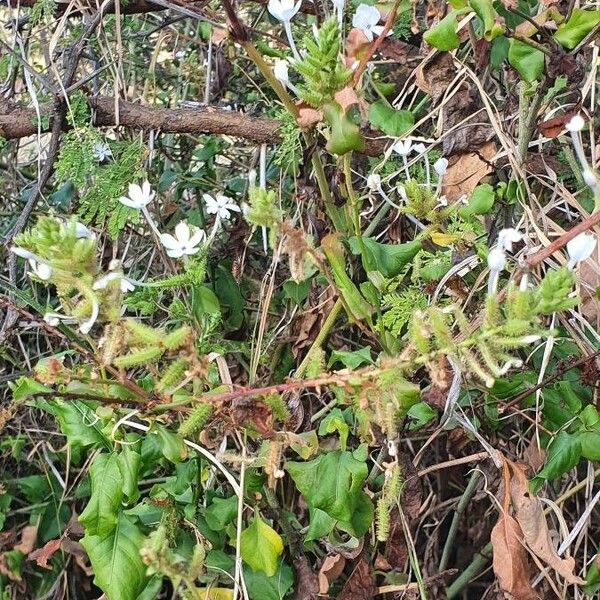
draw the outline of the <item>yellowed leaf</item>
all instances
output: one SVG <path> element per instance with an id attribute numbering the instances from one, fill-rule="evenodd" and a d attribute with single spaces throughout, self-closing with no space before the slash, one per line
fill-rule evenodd
<path id="1" fill-rule="evenodd" d="M 469 195 L 485 176 L 486 176 L 492 171 L 492 167 L 488 161 L 496 154 L 496 148 L 494 142 L 489 142 L 481 146 L 476 152 L 461 154 L 451 157 L 448 168 L 443 179 L 442 194 L 445 195 L 450 203 L 456 202 L 463 195 Z"/>
<path id="2" fill-rule="evenodd" d="M 439 246 L 445 247 L 451 245 L 460 239 L 459 235 L 439 232 L 433 232 L 430 236 L 433 243 Z"/>
<path id="3" fill-rule="evenodd" d="M 225 588 L 216 588 L 195 588 L 195 597 L 201 600 L 233 600 L 233 590 Z"/>

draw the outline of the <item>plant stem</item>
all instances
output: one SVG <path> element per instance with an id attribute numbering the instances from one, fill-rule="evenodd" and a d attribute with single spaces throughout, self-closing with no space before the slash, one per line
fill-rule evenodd
<path id="1" fill-rule="evenodd" d="M 468 483 L 459 501 L 451 523 L 444 547 L 438 570 L 440 573 L 446 569 L 458 530 L 459 524 L 467 506 L 475 492 L 478 483 L 482 473 L 478 470 L 474 470 Z"/>
<path id="2" fill-rule="evenodd" d="M 474 559 L 462 573 L 447 589 L 446 593 L 448 600 L 452 600 L 458 596 L 462 589 L 486 567 L 492 556 L 492 545 L 490 541 L 482 550 L 476 554 Z"/>
<path id="3" fill-rule="evenodd" d="M 353 225 L 355 235 L 361 236 L 360 223 L 359 203 L 352 183 L 351 158 L 352 154 L 350 151 L 349 153 L 345 154 L 343 158 L 343 167 L 348 198 L 349 217 Z"/>

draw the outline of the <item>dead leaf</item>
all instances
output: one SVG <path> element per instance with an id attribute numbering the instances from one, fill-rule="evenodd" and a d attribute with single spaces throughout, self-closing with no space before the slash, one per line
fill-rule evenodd
<path id="1" fill-rule="evenodd" d="M 300 107 L 298 116 L 296 120 L 299 127 L 305 129 L 309 128 L 319 122 L 323 120 L 323 115 L 321 111 L 308 107 Z"/>
<path id="2" fill-rule="evenodd" d="M 229 29 L 223 28 L 215 27 L 212 31 L 211 39 L 213 44 L 218 46 L 224 41 L 230 37 Z"/>
<path id="3" fill-rule="evenodd" d="M 349 33 L 346 43 L 346 55 L 344 58 L 345 65 L 350 68 L 353 65 L 361 60 L 365 55 L 370 45 L 369 41 L 361 29 L 353 28 Z"/>
<path id="4" fill-rule="evenodd" d="M 469 195 L 485 176 L 486 176 L 492 171 L 492 167 L 489 162 L 496 153 L 496 147 L 493 142 L 489 142 L 479 148 L 477 153 L 473 152 L 454 156 L 449 159 L 449 165 L 443 180 L 442 193 L 450 203 L 456 202 L 463 195 Z"/>
<path id="5" fill-rule="evenodd" d="M 531 551 L 541 560 L 552 568 L 570 584 L 582 585 L 586 582 L 574 574 L 575 562 L 573 556 L 562 560 L 557 553 L 554 544 L 551 539 L 547 523 L 540 500 L 529 491 L 528 481 L 525 475 L 525 468 L 521 465 L 511 463 L 513 476 L 510 481 L 510 494 L 515 512 L 515 516 L 522 531 L 524 540 Z"/>
<path id="6" fill-rule="evenodd" d="M 537 472 L 543 465 L 545 461 L 545 451 L 539 448 L 535 436 L 533 436 L 523 454 L 523 458 L 533 473 Z"/>
<path id="7" fill-rule="evenodd" d="M 328 594 L 329 587 L 342 573 L 344 569 L 346 561 L 344 557 L 338 553 L 334 555 L 330 555 L 326 557 L 319 571 L 318 577 L 319 585 L 319 594 L 324 595 Z"/>
<path id="8" fill-rule="evenodd" d="M 37 533 L 38 529 L 37 525 L 33 525 L 24 527 L 21 533 L 21 540 L 19 544 L 15 545 L 14 550 L 18 551 L 26 555 L 27 555 L 33 551 L 37 537 Z"/>
<path id="9" fill-rule="evenodd" d="M 370 567 L 367 561 L 361 558 L 337 598 L 337 600 L 371 600 L 375 596 L 377 589 Z"/>
<path id="10" fill-rule="evenodd" d="M 555 138 L 562 132 L 566 125 L 574 115 L 579 113 L 579 108 L 575 107 L 574 109 L 565 114 L 542 122 L 538 124 L 537 129 L 544 137 L 551 138 Z"/>
<path id="11" fill-rule="evenodd" d="M 30 560 L 35 560 L 38 566 L 45 569 L 52 569 L 52 567 L 48 565 L 48 562 L 56 552 L 61 548 L 62 538 L 58 538 L 49 541 L 41 548 L 29 553 L 28 558 Z"/>
<path id="12" fill-rule="evenodd" d="M 347 86 L 335 93 L 334 98 L 337 103 L 341 106 L 344 112 L 347 112 L 348 108 L 353 105 L 359 103 L 359 99 L 354 89 L 350 86 Z"/>
<path id="13" fill-rule="evenodd" d="M 74 557 L 76 563 L 89 578 L 93 575 L 93 570 L 87 562 L 87 554 L 82 545 L 78 542 L 67 537 L 63 539 L 62 545 L 62 549 L 67 553 Z"/>
<path id="14" fill-rule="evenodd" d="M 523 536 L 519 523 L 509 514 L 510 498 L 508 489 L 510 485 L 510 473 L 508 464 L 505 460 L 503 464 L 504 497 L 499 518 L 491 533 L 491 541 L 493 548 L 493 569 L 502 590 L 506 591 L 517 600 L 536 600 L 540 598 L 530 584 L 530 569 L 527 552 L 521 540 Z"/>
<path id="15" fill-rule="evenodd" d="M 300 555 L 294 559 L 295 581 L 295 592 L 291 600 L 317 600 L 319 587 L 318 582 L 318 577 L 310 567 L 307 559 L 305 555 Z"/>

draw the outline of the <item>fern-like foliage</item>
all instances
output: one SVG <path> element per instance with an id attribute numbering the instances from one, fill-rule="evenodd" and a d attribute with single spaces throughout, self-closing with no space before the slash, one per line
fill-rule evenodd
<path id="1" fill-rule="evenodd" d="M 336 18 L 330 18 L 325 21 L 320 29 L 316 30 L 314 39 L 308 36 L 304 40 L 304 45 L 306 49 L 306 53 L 301 62 L 294 63 L 294 67 L 303 78 L 303 82 L 298 87 L 300 98 L 313 107 L 320 108 L 325 104 L 332 101 L 335 93 L 344 87 L 351 77 L 351 70 L 346 68 L 339 59 L 340 51 L 340 32 Z"/>
<path id="2" fill-rule="evenodd" d="M 427 298 L 419 288 L 415 286 L 411 286 L 399 292 L 394 292 L 386 294 L 383 299 L 383 305 L 388 308 L 381 317 L 381 321 L 386 330 L 395 336 L 399 336 L 403 328 L 410 320 L 415 310 L 424 310 L 427 306 Z"/>
<path id="3" fill-rule="evenodd" d="M 290 170 L 295 176 L 302 159 L 302 155 L 301 132 L 297 125 L 295 117 L 287 110 L 281 110 L 277 112 L 276 117 L 281 123 L 278 132 L 281 138 L 281 142 L 276 149 L 274 157 L 274 163 L 280 167 L 283 171 Z"/>

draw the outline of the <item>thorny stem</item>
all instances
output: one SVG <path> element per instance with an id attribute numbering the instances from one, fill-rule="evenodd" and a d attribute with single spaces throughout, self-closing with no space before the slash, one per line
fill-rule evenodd
<path id="1" fill-rule="evenodd" d="M 532 100 L 530 102 L 527 93 L 527 86 L 529 85 L 524 82 L 520 82 L 519 87 L 519 108 L 518 141 L 517 156 L 519 165 L 523 165 L 527 157 L 528 148 L 533 134 L 538 112 L 542 103 L 546 87 L 542 82 L 538 87 Z"/>
<path id="2" fill-rule="evenodd" d="M 354 233 L 357 237 L 361 235 L 360 224 L 360 216 L 357 196 L 354 190 L 352 182 L 351 157 L 353 153 L 349 152 L 343 156 L 343 166 L 346 188 L 348 196 L 348 201 L 349 215 L 354 228 Z"/>

